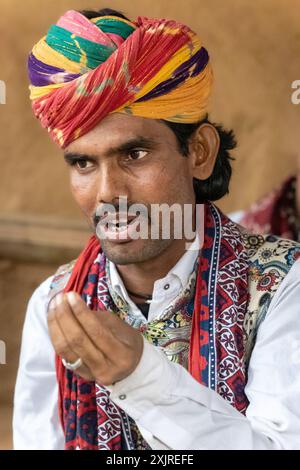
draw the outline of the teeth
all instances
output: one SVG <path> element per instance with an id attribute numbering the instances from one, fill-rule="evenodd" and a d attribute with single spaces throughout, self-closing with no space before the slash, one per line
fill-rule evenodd
<path id="1" fill-rule="evenodd" d="M 127 221 L 122 220 L 124 221 L 115 222 L 111 221 L 106 223 L 105 226 L 106 230 L 118 233 L 123 231 L 127 229 L 130 224 L 137 218 L 135 217 L 133 218 L 127 219 Z"/>
<path id="2" fill-rule="evenodd" d="M 123 224 L 120 226 L 119 226 L 115 224 L 108 224 L 108 229 L 115 232 L 120 232 L 127 228 L 128 225 L 127 224 Z"/>

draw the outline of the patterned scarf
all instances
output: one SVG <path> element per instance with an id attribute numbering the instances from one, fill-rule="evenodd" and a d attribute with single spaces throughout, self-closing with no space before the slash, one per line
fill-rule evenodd
<path id="1" fill-rule="evenodd" d="M 57 144 L 64 148 L 73 141 L 91 130 L 111 112 L 121 112 L 152 119 L 163 119 L 175 122 L 190 123 L 197 122 L 207 114 L 207 105 L 212 86 L 212 71 L 207 50 L 203 46 L 199 37 L 186 26 L 173 20 L 140 18 L 134 23 L 114 16 L 97 17 L 90 20 L 78 12 L 72 10 L 65 13 L 40 41 L 34 46 L 28 60 L 28 68 L 30 83 L 30 96 L 34 113 L 48 131 Z"/>
<path id="2" fill-rule="evenodd" d="M 271 233 L 280 237 L 290 239 L 296 241 L 300 241 L 300 224 L 296 204 L 296 191 L 297 177 L 291 177 L 278 189 L 273 191 L 251 207 L 244 215 L 240 222 L 248 230 L 253 233 L 264 234 Z"/>
<path id="3" fill-rule="evenodd" d="M 248 286 L 247 282 L 248 262 L 242 234 L 237 226 L 210 204 L 205 205 L 205 236 L 201 254 L 190 277 L 188 284 L 171 307 L 153 322 L 147 323 L 140 321 L 131 322 L 127 312 L 115 296 L 111 296 L 107 280 L 106 261 L 97 239 L 93 236 L 76 262 L 65 291 L 77 290 L 91 309 L 110 309 L 137 328 L 155 346 L 160 345 L 165 351 L 169 359 L 178 362 L 187 368 L 196 380 L 217 392 L 240 412 L 244 413 L 248 404 L 244 391 L 245 379 L 243 324 L 248 301 Z M 59 387 L 59 407 L 62 425 L 66 436 L 66 449 L 116 450 L 123 448 L 147 448 L 147 444 L 138 436 L 138 428 L 127 415 L 110 400 L 108 391 L 100 384 L 88 382 L 63 367 L 60 357 L 56 357 L 56 362 Z M 164 349 L 172 338 L 173 347 Z"/>

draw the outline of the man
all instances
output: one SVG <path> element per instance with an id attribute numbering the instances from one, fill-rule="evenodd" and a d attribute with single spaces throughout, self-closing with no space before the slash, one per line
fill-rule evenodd
<path id="1" fill-rule="evenodd" d="M 269 233 L 300 242 L 300 173 L 295 176 L 289 177 L 280 187 L 265 196 L 260 200 L 252 205 L 250 209 L 233 214 L 233 219 L 238 222 L 252 232 L 264 234 Z"/>
<path id="2" fill-rule="evenodd" d="M 38 288 L 30 301 L 25 322 L 19 371 L 15 393 L 14 440 L 16 448 L 49 449 L 284 449 L 300 447 L 300 418 L 299 411 L 300 385 L 298 353 L 299 341 L 299 244 L 271 237 L 249 235 L 222 214 L 210 201 L 217 200 L 227 192 L 231 172 L 229 152 L 235 145 L 232 133 L 210 123 L 206 117 L 212 79 L 209 57 L 198 36 L 185 26 L 173 21 L 142 18 L 133 23 L 111 9 L 98 12 L 67 12 L 34 48 L 28 61 L 34 112 L 62 148 L 69 168 L 72 192 L 95 233 L 77 260 L 61 269 Z M 170 219 L 171 233 L 164 237 L 165 220 L 162 214 L 156 220 L 151 209 L 164 204 L 168 207 L 193 208 L 180 224 L 174 211 Z M 121 206 L 124 200 L 131 210 L 137 204 L 150 211 L 145 214 L 124 216 Z M 176 237 L 178 229 L 188 225 L 195 234 Z M 148 236 L 135 238 L 139 230 Z"/>

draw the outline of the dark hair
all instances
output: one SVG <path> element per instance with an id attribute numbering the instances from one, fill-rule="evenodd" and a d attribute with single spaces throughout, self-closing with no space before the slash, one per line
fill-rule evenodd
<path id="1" fill-rule="evenodd" d="M 125 20 L 130 21 L 127 17 L 120 12 L 109 8 L 105 8 L 98 11 L 90 10 L 81 10 L 80 13 L 86 17 L 86 18 L 91 19 L 103 16 L 114 16 L 125 19 Z"/>
<path id="2" fill-rule="evenodd" d="M 220 137 L 220 145 L 213 172 L 208 179 L 202 181 L 194 178 L 193 184 L 197 203 L 201 203 L 207 201 L 214 201 L 220 199 L 229 192 L 229 185 L 232 173 L 231 161 L 233 160 L 230 153 L 237 145 L 233 130 L 224 129 L 222 125 L 216 124 L 209 121 L 207 115 L 204 119 L 196 123 L 188 124 L 175 123 L 163 120 L 163 121 L 174 133 L 177 139 L 179 145 L 179 149 L 183 156 L 188 156 L 189 152 L 189 141 L 191 136 L 200 125 L 204 123 L 209 123 L 215 127 Z M 98 11 L 86 10 L 79 11 L 89 19 L 104 16 L 114 16 L 129 20 L 123 13 L 109 8 L 105 8 Z"/>
<path id="3" fill-rule="evenodd" d="M 189 152 L 189 141 L 191 136 L 201 124 L 208 123 L 214 126 L 218 133 L 220 138 L 220 144 L 213 172 L 209 178 L 203 181 L 195 178 L 193 182 L 197 202 L 214 201 L 220 199 L 229 192 L 229 185 L 232 173 L 231 161 L 234 160 L 230 155 L 230 151 L 234 149 L 237 144 L 233 130 L 225 130 L 222 125 L 216 124 L 209 121 L 208 116 L 207 115 L 204 119 L 196 123 L 188 124 L 175 123 L 167 121 L 163 121 L 175 134 L 179 145 L 179 149 L 183 156 L 188 156 Z"/>

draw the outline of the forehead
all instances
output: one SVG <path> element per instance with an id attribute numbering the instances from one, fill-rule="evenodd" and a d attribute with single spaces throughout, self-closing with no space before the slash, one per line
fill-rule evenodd
<path id="1" fill-rule="evenodd" d="M 150 139 L 159 144 L 176 144 L 176 138 L 173 132 L 162 121 L 134 116 L 120 113 L 112 113 L 104 119 L 88 133 L 71 143 L 65 150 L 67 152 L 91 152 L 104 151 L 118 146 L 123 144 L 127 141 L 142 137 Z"/>

